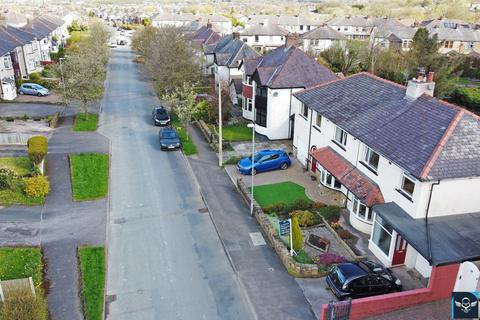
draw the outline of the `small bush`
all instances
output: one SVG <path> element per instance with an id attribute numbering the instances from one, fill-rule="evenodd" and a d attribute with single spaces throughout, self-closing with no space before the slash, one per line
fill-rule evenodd
<path id="1" fill-rule="evenodd" d="M 29 75 L 29 81 L 34 83 L 38 83 L 38 80 L 39 82 L 41 78 L 41 74 L 37 72 L 34 72 Z"/>
<path id="2" fill-rule="evenodd" d="M 302 227 L 307 227 L 316 224 L 316 221 L 315 216 L 312 212 L 305 210 L 306 211 L 298 210 L 290 213 L 291 218 L 295 217 L 298 218 L 298 222 L 301 228 Z"/>
<path id="3" fill-rule="evenodd" d="M 29 139 L 27 144 L 28 150 L 28 155 L 30 160 L 36 165 L 40 164 L 42 162 L 46 155 L 48 151 L 48 142 L 46 137 L 42 136 L 34 136 Z"/>
<path id="4" fill-rule="evenodd" d="M 13 189 L 14 185 L 15 187 L 15 183 L 18 179 L 18 176 L 15 171 L 12 170 L 8 168 L 1 167 L 0 170 L 0 190 Z"/>
<path id="5" fill-rule="evenodd" d="M 238 163 L 243 157 L 239 156 L 233 156 L 231 157 L 223 163 L 225 164 L 223 165 L 233 165 Z"/>
<path id="6" fill-rule="evenodd" d="M 292 231 L 292 245 L 295 252 L 300 252 L 300 251 L 303 247 L 303 238 L 301 230 L 298 222 L 298 218 L 293 216 L 292 221 L 292 227 L 291 225 Z"/>
<path id="7" fill-rule="evenodd" d="M 0 319 L 6 319 L 43 320 L 48 320 L 48 310 L 46 301 L 41 290 L 37 288 L 35 297 L 29 289 L 20 289 L 9 291 L 6 297 L 6 301 L 0 306 Z"/>
<path id="8" fill-rule="evenodd" d="M 315 209 L 319 209 L 327 206 L 324 203 L 320 202 L 315 202 L 312 204 L 312 208 Z"/>
<path id="9" fill-rule="evenodd" d="M 346 260 L 344 257 L 331 253 L 323 253 L 313 258 L 314 262 L 319 266 L 328 266 L 340 263 L 346 262 Z"/>
<path id="10" fill-rule="evenodd" d="M 329 223 L 338 221 L 340 217 L 340 212 L 341 208 L 338 206 L 327 206 L 320 209 L 319 208 L 319 212 Z"/>
<path id="11" fill-rule="evenodd" d="M 344 240 L 353 238 L 353 234 L 347 230 L 343 229 L 338 231 L 337 232 L 337 233 L 340 237 L 341 239 L 345 239 Z"/>
<path id="12" fill-rule="evenodd" d="M 312 259 L 308 254 L 308 253 L 303 250 L 301 250 L 294 256 L 294 260 L 299 263 L 306 264 L 312 264 L 314 263 Z"/>
<path id="13" fill-rule="evenodd" d="M 263 209 L 265 213 L 269 214 L 274 213 L 276 213 L 280 215 L 285 213 L 286 211 L 286 205 L 283 203 L 279 203 L 275 204 L 269 205 Z"/>
<path id="14" fill-rule="evenodd" d="M 290 210 L 292 211 L 299 210 L 307 210 L 311 208 L 312 207 L 312 203 L 305 199 L 299 199 L 295 201 L 290 205 L 294 210 Z"/>
<path id="15" fill-rule="evenodd" d="M 45 197 L 49 192 L 49 184 L 48 179 L 44 176 L 39 175 L 41 176 L 37 176 L 24 179 L 25 185 L 25 186 L 24 190 L 26 195 L 32 197 L 36 198 Z"/>
<path id="16" fill-rule="evenodd" d="M 342 227 L 340 223 L 338 222 L 333 222 L 329 224 L 331 225 L 330 226 L 335 230 L 343 229 L 342 228 Z"/>

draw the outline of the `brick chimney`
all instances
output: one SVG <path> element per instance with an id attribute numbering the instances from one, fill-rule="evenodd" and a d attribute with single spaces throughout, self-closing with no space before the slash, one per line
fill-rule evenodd
<path id="1" fill-rule="evenodd" d="M 433 96 L 434 91 L 435 87 L 435 82 L 433 81 L 434 77 L 434 72 L 429 72 L 427 76 L 425 76 L 425 70 L 422 68 L 420 68 L 417 78 L 412 78 L 414 79 L 408 81 L 406 92 L 406 97 L 412 99 L 416 99 L 425 93 L 431 96 Z"/>
<path id="2" fill-rule="evenodd" d="M 212 22 L 211 24 L 210 20 L 208 20 L 206 26 L 207 29 L 212 29 Z"/>
<path id="3" fill-rule="evenodd" d="M 289 35 L 285 36 L 285 47 L 288 47 L 286 48 L 293 46 L 297 47 L 298 46 L 300 42 L 300 38 L 299 34 L 293 33 L 291 34 L 287 34 Z"/>
<path id="4" fill-rule="evenodd" d="M 238 32 L 233 32 L 232 34 L 232 38 L 235 39 L 239 39 L 240 37 L 240 33 Z"/>

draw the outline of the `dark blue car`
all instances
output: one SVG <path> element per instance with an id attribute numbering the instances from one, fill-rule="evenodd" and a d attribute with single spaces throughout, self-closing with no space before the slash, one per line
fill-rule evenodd
<path id="1" fill-rule="evenodd" d="M 252 167 L 252 161 L 251 157 L 246 157 L 240 160 L 237 165 L 238 170 L 243 174 L 252 174 L 252 169 L 254 174 L 260 172 L 279 169 L 284 170 L 288 168 L 291 164 L 291 160 L 286 152 L 282 150 L 262 150 L 255 154 L 254 159 L 253 170 Z"/>

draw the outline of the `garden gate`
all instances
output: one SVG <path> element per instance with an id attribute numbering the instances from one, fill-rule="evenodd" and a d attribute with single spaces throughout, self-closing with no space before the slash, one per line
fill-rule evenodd
<path id="1" fill-rule="evenodd" d="M 328 303 L 327 314 L 327 319 L 325 320 L 348 320 L 350 315 L 351 307 L 351 299 L 349 299 L 345 301 L 333 302 L 333 301 Z"/>

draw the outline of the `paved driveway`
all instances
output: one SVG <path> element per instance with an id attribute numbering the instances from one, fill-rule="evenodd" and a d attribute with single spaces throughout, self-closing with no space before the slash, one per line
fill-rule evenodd
<path id="1" fill-rule="evenodd" d="M 250 315 L 234 273 L 223 250 L 208 214 L 198 211 L 205 206 L 183 155 L 179 152 L 160 152 L 157 141 L 158 129 L 151 125 L 150 117 L 151 107 L 157 103 L 150 84 L 142 78 L 135 64 L 131 62 L 133 55 L 127 48 L 120 47 L 112 50 L 104 105 L 101 132 L 110 138 L 112 154 L 111 163 L 111 194 L 108 236 L 109 247 L 108 258 L 107 293 L 109 302 L 107 319 L 249 319 Z"/>

